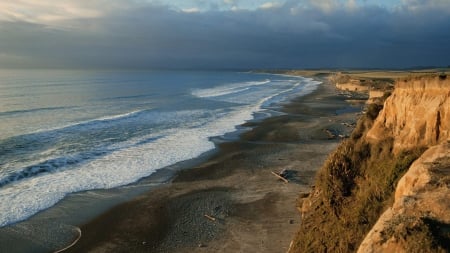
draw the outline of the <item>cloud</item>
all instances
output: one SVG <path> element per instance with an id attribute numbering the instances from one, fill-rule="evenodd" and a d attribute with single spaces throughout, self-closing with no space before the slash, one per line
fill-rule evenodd
<path id="1" fill-rule="evenodd" d="M 324 12 L 329 13 L 334 10 L 339 6 L 339 2 L 335 0 L 310 0 L 309 4 L 323 11 Z"/>
<path id="2" fill-rule="evenodd" d="M 450 4 L 448 0 L 402 0 L 402 5 L 400 5 L 400 8 L 406 9 L 406 10 L 414 12 L 418 12 L 434 10 L 439 9 L 440 11 L 444 11 L 448 13 L 450 13 Z"/>
<path id="3" fill-rule="evenodd" d="M 90 18 L 100 17 L 103 13 L 99 10 L 106 8 L 93 8 L 95 5 L 88 4 L 84 1 L 56 1 L 42 0 L 38 1 L 28 0 L 19 0 L 15 1 L 0 1 L 0 20 L 9 21 L 17 21 L 17 20 L 36 23 L 44 23 L 69 19 Z"/>
<path id="4" fill-rule="evenodd" d="M 357 6 L 356 0 L 348 0 L 346 4 L 346 7 L 350 10 L 354 10 L 358 7 Z"/>
<path id="5" fill-rule="evenodd" d="M 282 4 L 278 2 L 266 2 L 259 6 L 260 9 L 267 9 L 278 8 L 282 7 Z"/>
<path id="6" fill-rule="evenodd" d="M 194 8 L 190 8 L 182 9 L 183 12 L 188 13 L 195 13 L 200 12 L 200 9 L 196 7 L 192 7 Z"/>
<path id="7" fill-rule="evenodd" d="M 56 67 L 79 68 L 271 68 L 334 67 L 406 67 L 416 65 L 450 65 L 450 35 L 446 32 L 450 19 L 446 7 L 437 2 L 419 10 L 411 10 L 405 6 L 391 9 L 373 5 L 357 3 L 354 10 L 349 7 L 349 1 L 321 1 L 322 5 L 315 5 L 308 1 L 287 1 L 282 4 L 268 3 L 265 9 L 231 11 L 217 10 L 178 10 L 166 5 L 151 4 L 140 1 L 135 1 L 125 6 L 122 1 L 112 1 L 93 0 L 82 4 L 74 3 L 66 10 L 60 6 L 45 7 L 50 1 L 39 2 L 45 10 L 37 14 L 9 9 L 15 13 L 24 13 L 25 19 L 18 16 L 0 20 L 0 33 L 8 36 L 0 36 L 0 67 Z M 61 19 L 42 18 L 41 15 L 54 13 L 66 17 Z M 93 13 L 81 11 L 89 8 L 103 10 Z M 7 12 L 0 8 L 2 15 Z"/>

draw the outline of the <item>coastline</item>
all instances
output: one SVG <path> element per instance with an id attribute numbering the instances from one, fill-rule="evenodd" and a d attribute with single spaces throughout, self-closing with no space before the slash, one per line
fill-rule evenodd
<path id="1" fill-rule="evenodd" d="M 162 185 L 127 202 L 114 207 L 81 227 L 82 236 L 76 244 L 64 252 L 101 252 L 105 251 L 162 252 L 228 252 L 232 251 L 257 252 L 286 252 L 301 219 L 296 204 L 299 192 L 308 193 L 315 174 L 327 156 L 340 141 L 335 138 L 330 138 L 329 131 L 345 134 L 353 130 L 343 123 L 353 124 L 356 120 L 355 113 L 346 113 L 344 109 L 350 106 L 346 101 L 347 97 L 341 94 L 327 80 L 320 80 L 324 82 L 311 94 L 294 99 L 283 107 L 284 115 L 274 116 L 259 122 L 251 122 L 243 125 L 253 129 L 242 133 L 239 140 L 218 144 L 218 152 L 199 165 L 179 171 L 172 183 Z M 272 171 L 278 172 L 287 168 L 291 174 L 290 183 L 286 184 L 272 175 Z M 204 217 L 211 216 L 214 220 Z"/>

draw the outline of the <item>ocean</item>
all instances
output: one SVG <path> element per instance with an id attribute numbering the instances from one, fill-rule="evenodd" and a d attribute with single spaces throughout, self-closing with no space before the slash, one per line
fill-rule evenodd
<path id="1" fill-rule="evenodd" d="M 215 149 L 214 139 L 234 139 L 242 129 L 238 126 L 250 120 L 258 120 L 279 112 L 280 105 L 295 97 L 304 95 L 313 91 L 319 83 L 307 78 L 257 73 L 198 71 L 92 71 L 70 70 L 0 70 L 0 227 L 25 220 L 39 212 L 53 206 L 72 193 L 83 192 L 95 189 L 110 189 L 133 183 L 151 175 L 164 167 L 192 159 Z"/>

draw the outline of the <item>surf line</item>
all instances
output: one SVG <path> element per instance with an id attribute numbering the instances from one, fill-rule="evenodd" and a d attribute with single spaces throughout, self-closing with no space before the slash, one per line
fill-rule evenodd
<path id="1" fill-rule="evenodd" d="M 82 235 L 81 229 L 77 227 L 76 228 L 76 229 L 78 233 L 78 237 L 69 245 L 62 249 L 61 249 L 53 252 L 55 253 L 59 253 L 64 251 L 70 248 L 76 244 L 80 239 Z"/>

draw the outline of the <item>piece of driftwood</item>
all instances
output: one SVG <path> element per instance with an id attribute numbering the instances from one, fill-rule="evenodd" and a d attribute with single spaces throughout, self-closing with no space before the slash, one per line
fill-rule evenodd
<path id="1" fill-rule="evenodd" d="M 333 132 L 328 129 L 324 129 L 324 130 L 327 134 L 329 139 L 333 139 L 337 137 L 335 136 L 337 135 L 333 134 Z"/>
<path id="2" fill-rule="evenodd" d="M 270 172 L 277 177 L 282 180 L 286 183 L 289 183 L 289 181 L 285 178 L 276 173 L 272 171 Z"/>
<path id="3" fill-rule="evenodd" d="M 216 221 L 216 218 L 213 217 L 206 214 L 204 214 L 204 218 L 205 217 L 212 221 Z"/>

